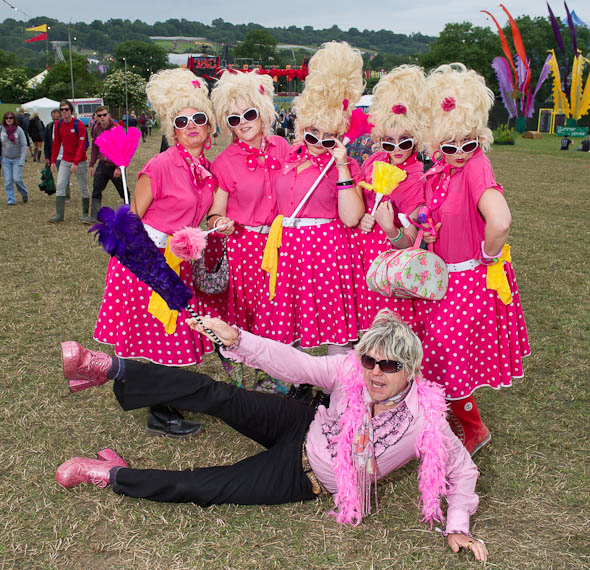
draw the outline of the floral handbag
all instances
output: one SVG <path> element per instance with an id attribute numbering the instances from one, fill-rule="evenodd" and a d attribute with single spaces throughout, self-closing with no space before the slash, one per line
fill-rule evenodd
<path id="1" fill-rule="evenodd" d="M 218 294 L 227 291 L 229 280 L 229 265 L 226 250 L 226 241 L 223 239 L 223 249 L 222 254 L 212 270 L 208 271 L 205 261 L 204 256 L 197 260 L 192 262 L 193 278 L 195 288 L 204 293 L 209 294 Z"/>
<path id="2" fill-rule="evenodd" d="M 448 270 L 444 261 L 437 255 L 431 251 L 424 250 L 419 248 L 424 231 L 420 231 L 413 245 L 406 249 L 394 249 L 383 252 L 373 261 L 367 273 L 366 280 L 369 288 L 373 291 L 389 297 L 406 298 L 430 300 L 440 300 L 445 296 L 448 285 Z"/>

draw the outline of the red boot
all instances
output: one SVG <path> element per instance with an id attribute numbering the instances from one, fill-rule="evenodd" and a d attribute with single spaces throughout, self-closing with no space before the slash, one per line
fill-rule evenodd
<path id="1" fill-rule="evenodd" d="M 87 349 L 75 341 L 61 342 L 62 352 L 62 360 L 64 376 L 68 380 L 70 391 L 75 392 L 83 390 L 92 386 L 98 386 L 103 384 L 109 380 L 106 375 L 112 364 L 112 357 L 104 353 Z"/>
<path id="2" fill-rule="evenodd" d="M 128 467 L 127 463 L 113 451 L 108 448 L 97 453 L 98 457 L 109 457 L 109 459 L 95 459 L 83 457 L 75 457 L 67 461 L 60 466 L 56 473 L 56 479 L 58 483 L 64 487 L 69 488 L 84 482 L 91 483 L 100 488 L 104 488 L 109 485 L 110 470 L 115 467 Z"/>
<path id="3" fill-rule="evenodd" d="M 491 440 L 491 435 L 490 431 L 481 419 L 478 408 L 472 395 L 467 398 L 450 402 L 449 422 L 453 431 L 461 441 L 465 447 L 472 456 L 480 449 Z"/>

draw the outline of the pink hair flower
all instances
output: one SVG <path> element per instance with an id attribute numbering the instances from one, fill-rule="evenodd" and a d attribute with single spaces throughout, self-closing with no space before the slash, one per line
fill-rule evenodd
<path id="1" fill-rule="evenodd" d="M 452 110 L 456 107 L 456 103 L 454 98 L 452 97 L 446 97 L 442 102 L 441 106 L 444 111 L 447 112 Z"/>
<path id="2" fill-rule="evenodd" d="M 392 107 L 392 111 L 393 113 L 398 115 L 401 114 L 406 114 L 407 110 L 407 109 L 404 105 L 398 104 L 397 104 Z"/>
<path id="3" fill-rule="evenodd" d="M 200 88 L 201 86 L 200 82 L 196 79 L 192 81 L 193 86 L 196 88 Z"/>
<path id="4" fill-rule="evenodd" d="M 344 99 L 342 103 L 343 110 L 346 111 L 348 109 L 349 103 L 348 99 Z"/>
<path id="5" fill-rule="evenodd" d="M 265 93 L 265 89 L 263 85 L 261 84 L 259 87 L 259 89 L 260 93 L 264 95 Z"/>

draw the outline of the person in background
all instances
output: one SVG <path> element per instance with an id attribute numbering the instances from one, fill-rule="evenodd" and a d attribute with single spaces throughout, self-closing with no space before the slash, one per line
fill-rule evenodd
<path id="1" fill-rule="evenodd" d="M 24 133 L 27 141 L 27 147 L 29 147 L 31 151 L 31 156 L 33 156 L 33 151 L 31 142 L 30 137 L 28 133 L 30 124 L 30 114 L 22 107 L 17 110 L 16 119 L 18 126 L 20 126 Z"/>
<path id="2" fill-rule="evenodd" d="M 11 206 L 16 204 L 14 184 L 23 198 L 23 203 L 28 203 L 28 192 L 22 177 L 23 168 L 25 163 L 27 151 L 27 140 L 23 129 L 17 123 L 15 114 L 10 111 L 5 113 L 0 131 L 2 173 L 4 177 L 4 185 L 7 198 L 7 205 Z"/>
<path id="3" fill-rule="evenodd" d="M 136 116 L 135 112 L 132 111 L 129 116 L 128 125 L 128 127 L 134 127 L 136 128 L 138 124 L 138 120 Z"/>
<path id="4" fill-rule="evenodd" d="M 148 120 L 146 115 L 143 111 L 139 118 L 140 131 L 141 131 L 142 138 L 142 142 L 146 142 L 148 134 Z"/>
<path id="5" fill-rule="evenodd" d="M 563 138 L 561 139 L 560 144 L 560 150 L 565 151 L 569 150 L 570 145 L 574 142 L 569 138 L 569 135 L 565 134 Z"/>
<path id="6" fill-rule="evenodd" d="M 90 199 L 87 176 L 88 176 L 87 147 L 88 143 L 86 128 L 82 122 L 73 116 L 73 104 L 67 100 L 62 100 L 60 104 L 61 119 L 54 123 L 54 134 L 51 159 L 51 169 L 54 175 L 57 173 L 56 195 L 56 215 L 48 220 L 51 223 L 59 223 L 64 221 L 66 193 L 70 183 L 71 174 L 76 173 L 82 199 L 82 215 L 79 221 L 88 222 Z M 57 171 L 56 162 L 63 144 L 63 156 Z"/>
<path id="7" fill-rule="evenodd" d="M 92 133 L 92 145 L 90 162 L 89 167 L 89 173 L 93 180 L 93 185 L 92 200 L 89 219 L 86 223 L 90 224 L 97 223 L 96 216 L 101 206 L 102 198 L 102 194 L 110 180 L 117 190 L 122 201 L 124 201 L 124 192 L 120 169 L 100 153 L 96 140 L 104 131 L 109 130 L 117 126 L 115 122 L 111 117 L 106 106 L 100 106 L 95 110 L 96 121 Z"/>
<path id="8" fill-rule="evenodd" d="M 32 142 L 33 162 L 41 162 L 42 149 L 43 145 L 45 127 L 37 112 L 34 112 L 30 120 L 28 133 Z"/>
<path id="9" fill-rule="evenodd" d="M 582 141 L 580 147 L 575 150 L 585 152 L 590 152 L 590 135 L 587 135 Z"/>

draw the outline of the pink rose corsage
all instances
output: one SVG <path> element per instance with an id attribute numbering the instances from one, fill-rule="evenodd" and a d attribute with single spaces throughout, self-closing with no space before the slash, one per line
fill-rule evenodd
<path id="1" fill-rule="evenodd" d="M 259 87 L 259 89 L 260 93 L 264 95 L 265 93 L 265 89 L 263 85 L 261 84 Z"/>
<path id="2" fill-rule="evenodd" d="M 446 97 L 442 102 L 441 106 L 444 111 L 447 112 L 452 110 L 456 107 L 456 103 L 454 98 L 452 97 Z"/>
<path id="3" fill-rule="evenodd" d="M 344 99 L 342 105 L 344 111 L 346 111 L 348 109 L 349 103 L 348 99 Z"/>
<path id="4" fill-rule="evenodd" d="M 197 88 L 200 88 L 201 86 L 200 82 L 196 79 L 192 81 L 193 86 Z"/>
<path id="5" fill-rule="evenodd" d="M 398 104 L 397 104 L 392 107 L 392 112 L 395 114 L 406 114 L 407 110 L 407 109 L 404 105 Z"/>

